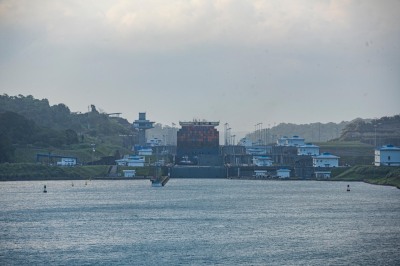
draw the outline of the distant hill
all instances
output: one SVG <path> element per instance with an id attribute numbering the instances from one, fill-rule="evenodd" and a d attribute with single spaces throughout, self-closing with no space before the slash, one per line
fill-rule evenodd
<path id="1" fill-rule="evenodd" d="M 379 146 L 389 144 L 400 146 L 400 115 L 396 115 L 391 117 L 383 117 L 379 119 L 369 120 L 357 119 L 348 124 L 343 130 L 339 140 L 344 141 L 359 141 L 370 144 L 375 146 Z"/>
<path id="2" fill-rule="evenodd" d="M 47 99 L 37 100 L 31 95 L 25 96 L 21 95 L 15 96 L 9 96 L 6 94 L 0 95 L 0 112 L 10 111 L 21 115 L 30 120 L 34 121 L 37 125 L 58 130 L 72 129 L 78 133 L 89 134 L 96 136 L 97 134 L 102 135 L 108 135 L 117 133 L 128 134 L 132 125 L 125 119 L 121 118 L 110 118 L 107 114 L 98 112 L 94 105 L 91 106 L 91 111 L 84 113 L 72 113 L 66 105 L 61 103 L 56 105 L 50 106 Z"/>
<path id="3" fill-rule="evenodd" d="M 344 122 L 338 123 L 320 123 L 302 124 L 282 123 L 269 129 L 264 129 L 253 132 L 246 135 L 246 137 L 251 139 L 254 141 L 261 139 L 263 143 L 276 143 L 277 138 L 284 136 L 290 137 L 296 135 L 305 138 L 305 142 L 325 142 L 334 139 L 339 138 L 343 129 L 351 122 Z"/>
<path id="4" fill-rule="evenodd" d="M 47 99 L 39 100 L 30 95 L 26 96 L 21 95 L 15 96 L 9 96 L 5 94 L 0 96 L 0 162 L 10 162 L 14 160 L 14 153 L 17 148 L 44 149 L 50 150 L 54 149 L 75 150 L 80 148 L 75 145 L 81 143 L 89 146 L 93 143 L 102 144 L 109 147 L 117 147 L 119 146 L 130 147 L 135 140 L 136 132 L 132 129 L 132 125 L 125 119 L 117 117 L 110 117 L 105 113 L 98 112 L 94 105 L 91 106 L 91 111 L 84 113 L 72 113 L 66 105 L 60 104 L 50 106 Z M 131 136 L 128 138 L 121 138 L 121 136 Z M 105 146 L 104 150 L 108 150 Z"/>
<path id="5" fill-rule="evenodd" d="M 262 143 L 275 143 L 277 139 L 282 136 L 292 136 L 296 135 L 305 138 L 305 142 L 323 142 L 336 140 L 343 141 L 359 141 L 367 144 L 380 146 L 387 144 L 400 145 L 400 115 L 396 115 L 391 117 L 383 117 L 379 119 L 364 119 L 358 118 L 349 122 L 333 123 L 322 123 L 300 124 L 282 123 L 269 129 L 263 129 L 247 134 L 246 137 L 251 139 L 254 141 L 261 139 Z"/>

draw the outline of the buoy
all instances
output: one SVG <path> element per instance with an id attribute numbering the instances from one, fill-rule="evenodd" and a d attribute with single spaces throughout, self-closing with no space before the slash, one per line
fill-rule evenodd
<path id="1" fill-rule="evenodd" d="M 74 183 L 72 181 L 71 186 L 74 187 Z"/>
<path id="2" fill-rule="evenodd" d="M 44 185 L 43 193 L 47 193 L 46 185 Z"/>
<path id="3" fill-rule="evenodd" d="M 351 186 L 347 185 L 347 192 L 351 191 L 350 190 L 350 187 Z"/>

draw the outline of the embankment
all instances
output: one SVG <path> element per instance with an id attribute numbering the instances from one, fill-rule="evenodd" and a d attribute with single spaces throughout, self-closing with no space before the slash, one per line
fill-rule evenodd
<path id="1" fill-rule="evenodd" d="M 88 179 L 100 176 L 106 176 L 109 170 L 109 166 L 102 165 L 84 166 L 64 167 L 43 165 L 41 164 L 17 163 L 12 164 L 8 163 L 3 163 L 5 164 L 0 164 L 0 181 L 25 180 L 61 180 L 65 179 L 69 180 Z"/>
<path id="2" fill-rule="evenodd" d="M 344 171 L 339 170 L 333 170 L 332 175 L 332 180 L 345 181 L 362 181 L 368 183 L 380 185 L 384 185 L 395 186 L 400 189 L 400 167 L 394 167 L 380 166 L 378 167 L 370 165 L 360 165 L 358 166 L 354 166 Z"/>

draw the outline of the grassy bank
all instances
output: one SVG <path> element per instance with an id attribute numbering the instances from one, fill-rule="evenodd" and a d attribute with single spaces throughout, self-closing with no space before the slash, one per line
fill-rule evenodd
<path id="1" fill-rule="evenodd" d="M 355 141 L 337 141 L 333 142 L 316 143 L 320 146 L 320 153 L 327 152 L 335 155 L 340 157 L 340 161 L 341 165 L 353 165 L 351 166 L 360 165 L 365 165 L 372 164 L 374 157 L 374 147 L 370 145 L 363 143 Z"/>
<path id="2" fill-rule="evenodd" d="M 63 148 L 41 148 L 35 147 L 31 145 L 23 145 L 15 146 L 15 157 L 13 161 L 15 163 L 36 163 L 36 154 L 48 154 L 66 156 L 74 157 L 78 158 L 78 162 L 83 163 L 87 163 L 93 160 L 94 161 L 101 159 L 102 157 L 115 155 L 117 150 L 122 154 L 129 154 L 131 150 L 128 150 L 122 147 L 117 145 L 113 145 L 109 143 L 97 143 L 96 146 L 94 153 L 90 142 L 83 142 L 85 143 L 74 144 L 67 146 Z M 60 160 L 56 158 L 50 161 L 43 159 L 46 163 L 55 163 Z M 94 140 L 93 143 L 96 143 Z"/>
<path id="3" fill-rule="evenodd" d="M 395 187 L 400 188 L 400 167 L 386 167 L 382 166 L 378 167 L 369 165 L 359 166 L 355 166 L 348 169 L 344 171 L 340 171 L 340 170 L 332 172 L 333 176 L 332 180 L 351 181 L 361 181 L 373 184 L 384 185 L 397 186 Z"/>
<path id="4" fill-rule="evenodd" d="M 0 164 L 0 181 L 13 180 L 37 180 L 60 179 L 88 179 L 96 177 L 102 177 L 108 175 L 109 166 L 102 165 L 86 166 L 64 167 L 43 165 L 39 164 L 21 163 L 12 164 L 8 163 L 3 163 L 5 164 Z"/>
<path id="5" fill-rule="evenodd" d="M 108 173 L 111 166 L 107 165 L 91 165 L 67 167 L 46 165 L 42 164 L 26 163 L 5 163 L 0 165 L 0 181 L 25 180 L 45 180 L 82 179 L 89 179 L 99 177 L 108 177 L 109 173 Z M 124 176 L 123 170 L 128 170 L 136 169 L 136 176 L 145 176 L 154 175 L 154 169 L 149 167 L 136 167 L 118 166 L 116 174 L 112 178 L 120 177 Z M 162 174 L 166 175 L 168 171 L 166 168 L 162 168 Z"/>

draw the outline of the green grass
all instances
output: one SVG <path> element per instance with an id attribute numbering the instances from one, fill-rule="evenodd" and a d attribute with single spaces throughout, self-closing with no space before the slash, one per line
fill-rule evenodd
<path id="1" fill-rule="evenodd" d="M 89 165 L 68 167 L 66 166 L 53 166 L 40 164 L 26 163 L 5 163 L 0 165 L 0 181 L 15 180 L 46 180 L 55 179 L 53 180 L 62 179 L 89 179 L 99 177 L 108 177 L 108 171 L 111 166 L 103 165 Z M 118 166 L 117 175 L 123 178 L 123 170 L 128 170 L 136 169 L 136 176 L 149 176 L 154 174 L 154 167 L 138 167 Z M 162 175 L 166 175 L 168 173 L 168 169 L 162 166 Z"/>
<path id="2" fill-rule="evenodd" d="M 62 149 L 56 148 L 36 148 L 31 146 L 17 147 L 15 151 L 15 162 L 20 163 L 36 163 L 36 154 L 39 153 L 46 154 L 50 153 L 54 155 L 68 156 L 77 157 L 79 163 L 86 163 L 92 161 L 92 157 L 94 161 L 101 159 L 101 158 L 107 156 L 113 156 L 118 149 L 121 154 L 126 154 L 130 152 L 130 151 L 122 147 L 117 145 L 113 145 L 105 143 L 101 143 L 96 145 L 95 152 L 93 152 L 90 143 L 86 142 L 78 144 L 71 145 Z M 53 159 L 56 160 L 52 163 L 56 163 L 57 159 Z"/>
<path id="3" fill-rule="evenodd" d="M 45 179 L 88 179 L 96 177 L 102 177 L 107 175 L 108 173 L 109 166 L 102 165 L 98 166 L 77 166 L 71 167 L 51 166 L 39 164 L 23 163 L 12 164 L 8 163 L 3 163 L 5 164 L 0 164 L 0 180 L 27 180 L 38 179 L 36 180 Z"/>
<path id="4" fill-rule="evenodd" d="M 368 144 L 357 141 L 327 141 L 329 142 L 324 142 L 316 143 L 316 145 L 318 145 L 323 148 L 338 147 L 361 148 L 367 148 L 371 149 L 374 147 Z"/>
<path id="5" fill-rule="evenodd" d="M 320 152 L 327 152 L 331 153 L 340 157 L 340 161 L 341 165 L 349 165 L 353 166 L 358 165 L 367 165 L 372 163 L 374 159 L 374 147 L 368 144 L 363 143 L 356 141 L 337 141 L 333 142 L 329 142 L 317 143 L 320 147 Z"/>
<path id="6" fill-rule="evenodd" d="M 136 176 L 148 176 L 152 174 L 152 172 L 150 168 L 148 167 L 136 167 L 122 166 L 118 166 L 118 174 L 122 176 L 123 176 L 123 170 L 136 170 Z"/>
<path id="7" fill-rule="evenodd" d="M 339 171 L 333 171 L 332 173 L 333 177 L 332 180 L 353 181 L 363 181 L 369 183 L 382 185 L 386 185 L 395 186 L 400 188 L 400 167 L 376 166 L 366 165 L 358 165 L 341 172 Z"/>

